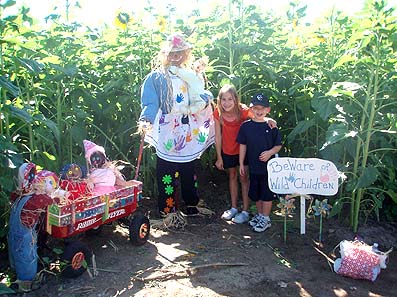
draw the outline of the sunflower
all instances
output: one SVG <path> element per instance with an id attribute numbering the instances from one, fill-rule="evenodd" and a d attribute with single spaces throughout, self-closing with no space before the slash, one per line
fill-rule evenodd
<path id="1" fill-rule="evenodd" d="M 160 32 L 162 33 L 166 31 L 167 23 L 166 19 L 163 17 L 159 17 L 157 21 L 157 25 L 159 29 L 159 33 Z"/>
<path id="2" fill-rule="evenodd" d="M 119 11 L 116 16 L 115 20 L 114 20 L 116 27 L 118 27 L 124 30 L 126 29 L 128 24 L 132 22 L 132 18 L 128 13 Z"/>

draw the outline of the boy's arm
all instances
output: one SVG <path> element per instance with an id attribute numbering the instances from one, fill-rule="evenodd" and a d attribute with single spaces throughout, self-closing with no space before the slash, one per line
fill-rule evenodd
<path id="1" fill-rule="evenodd" d="M 244 144 L 240 144 L 239 153 L 239 162 L 240 166 L 239 167 L 240 171 L 240 175 L 245 175 L 244 160 L 245 160 L 246 152 L 246 145 Z"/>

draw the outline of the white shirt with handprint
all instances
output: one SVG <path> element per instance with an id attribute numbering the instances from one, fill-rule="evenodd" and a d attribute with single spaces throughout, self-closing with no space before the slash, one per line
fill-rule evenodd
<path id="1" fill-rule="evenodd" d="M 210 104 L 207 107 L 195 114 L 183 114 L 178 107 L 184 102 L 189 102 L 187 83 L 175 75 L 171 75 L 172 86 L 173 90 L 173 107 L 171 113 L 163 115 L 160 109 L 153 124 L 153 128 L 145 135 L 145 140 L 156 148 L 156 154 L 162 159 L 167 161 L 184 163 L 199 158 L 206 148 L 213 144 L 215 139 L 214 132 L 214 124 L 212 114 L 213 112 Z"/>

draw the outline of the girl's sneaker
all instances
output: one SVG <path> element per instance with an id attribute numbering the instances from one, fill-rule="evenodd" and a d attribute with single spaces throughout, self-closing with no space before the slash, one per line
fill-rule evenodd
<path id="1" fill-rule="evenodd" d="M 241 212 L 235 215 L 233 219 L 232 220 L 233 223 L 240 224 L 245 223 L 249 221 L 249 216 L 248 212 L 244 211 Z"/>
<path id="2" fill-rule="evenodd" d="M 231 220 L 238 212 L 239 211 L 235 208 L 230 208 L 232 209 L 227 210 L 222 214 L 221 218 L 225 220 Z"/>
<path id="3" fill-rule="evenodd" d="M 270 220 L 266 220 L 262 215 L 259 219 L 258 223 L 253 227 L 253 231 L 258 232 L 263 232 L 272 226 Z"/>
<path id="4" fill-rule="evenodd" d="M 252 227 L 253 227 L 258 223 L 260 216 L 261 215 L 257 214 L 247 223 Z"/>

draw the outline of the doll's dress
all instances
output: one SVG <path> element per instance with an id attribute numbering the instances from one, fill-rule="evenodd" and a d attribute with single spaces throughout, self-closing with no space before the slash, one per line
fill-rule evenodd
<path id="1" fill-rule="evenodd" d="M 116 175 L 112 169 L 110 168 L 98 168 L 93 170 L 89 176 L 89 181 L 94 185 L 93 190 L 93 195 L 101 195 L 106 194 L 115 190 L 116 190 L 115 183 L 116 185 Z"/>
<path id="2" fill-rule="evenodd" d="M 76 200 L 80 198 L 83 198 L 87 193 L 87 184 L 85 181 L 81 180 L 69 180 L 63 179 L 65 180 L 61 180 L 59 184 L 60 188 L 70 193 L 69 197 L 68 198 L 72 200 Z"/>

